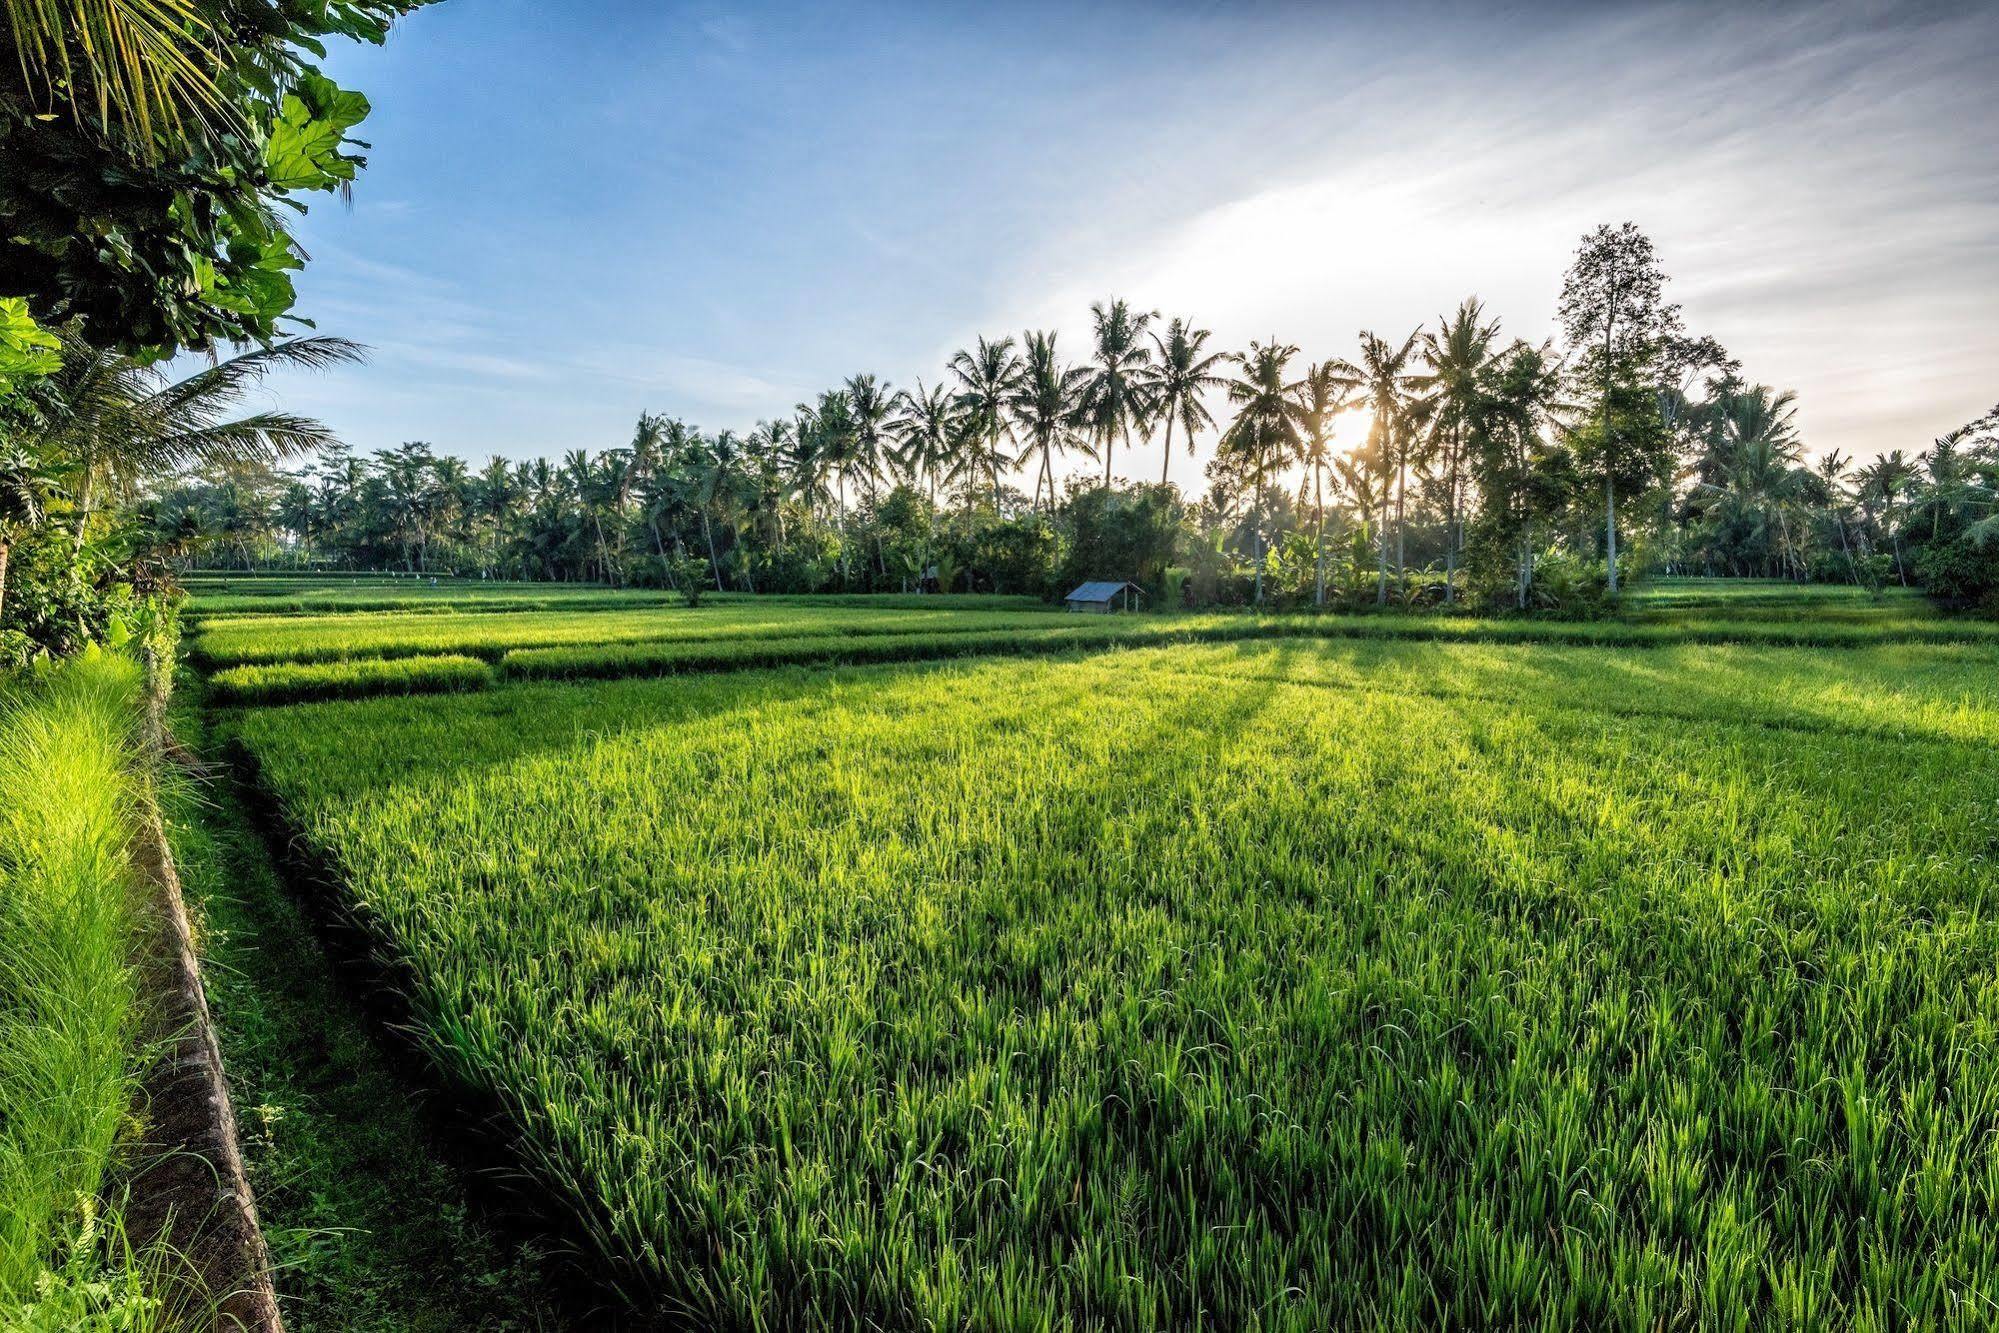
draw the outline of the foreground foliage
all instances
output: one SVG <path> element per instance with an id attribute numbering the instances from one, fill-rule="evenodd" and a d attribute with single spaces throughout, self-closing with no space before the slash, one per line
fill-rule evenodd
<path id="1" fill-rule="evenodd" d="M 1021 662 L 553 688 L 259 711 L 237 725 L 267 784 L 341 880 L 346 901 L 399 961 L 440 1068 L 503 1106 L 540 1181 L 632 1289 L 716 1326 L 1269 1327 L 1457 1325 L 1795 1327 L 1983 1326 L 1999 1275 L 1995 949 L 1994 657 L 1987 649 L 1597 649 L 1293 642 Z"/>
<path id="2" fill-rule="evenodd" d="M 92 653 L 36 680 L 8 682 L 0 724 L 0 1328 L 138 1330 L 154 1326 L 159 1315 L 123 1243 L 117 1216 L 102 1205 L 135 1096 L 139 1002 L 130 964 L 138 910 L 126 842 L 134 793 L 131 749 L 138 687 L 138 670 L 120 658 Z"/>

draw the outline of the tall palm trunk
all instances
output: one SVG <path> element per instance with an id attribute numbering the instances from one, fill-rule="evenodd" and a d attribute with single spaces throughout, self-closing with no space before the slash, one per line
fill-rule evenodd
<path id="1" fill-rule="evenodd" d="M 1264 462 L 1263 453 L 1259 450 L 1256 474 L 1256 501 L 1253 513 L 1255 561 L 1254 604 L 1261 607 L 1263 600 L 1264 575 L 1263 528 L 1263 490 Z"/>
<path id="2" fill-rule="evenodd" d="M 710 556 L 712 572 L 717 593 L 726 591 L 720 568 L 707 508 L 703 507 L 699 510 L 701 516 L 704 538 Z"/>
<path id="3" fill-rule="evenodd" d="M 1397 481 L 1395 515 L 1396 539 L 1396 572 L 1399 594 L 1406 600 L 1407 596 L 1405 524 L 1406 468 L 1406 448 L 1398 451 Z"/>
<path id="4" fill-rule="evenodd" d="M 1314 487 L 1316 531 L 1315 540 L 1315 606 L 1323 607 L 1325 603 L 1325 559 L 1323 493 L 1323 464 L 1315 462 L 1313 475 Z"/>
<path id="5" fill-rule="evenodd" d="M 1604 482 L 1604 490 L 1606 509 L 1606 521 L 1607 591 L 1614 597 L 1618 591 L 1618 558 L 1616 516 L 1616 501 L 1613 481 L 1607 470 Z"/>
<path id="6" fill-rule="evenodd" d="M 998 468 L 997 442 L 999 437 L 999 432 L 996 426 L 989 432 L 988 443 L 988 463 L 993 495 L 993 501 L 996 517 L 1000 514 L 1002 509 L 1001 486 Z"/>
<path id="7" fill-rule="evenodd" d="M 1378 555 L 1377 606 L 1385 606 L 1388 577 L 1388 530 L 1386 497 L 1385 493 L 1380 504 L 1373 507 L 1378 513 L 1376 540 Z"/>
<path id="8" fill-rule="evenodd" d="M 93 461 L 86 455 L 83 465 L 77 498 L 76 515 L 73 532 L 73 556 L 80 555 L 93 509 L 95 470 Z"/>
<path id="9" fill-rule="evenodd" d="M 1462 523 L 1460 497 L 1461 463 L 1463 444 L 1461 427 L 1454 425 L 1453 430 L 1454 441 L 1448 489 L 1447 547 L 1446 557 L 1447 575 L 1444 603 L 1448 606 L 1455 604 L 1455 577 L 1462 539 Z"/>
<path id="10" fill-rule="evenodd" d="M 1166 428 L 1164 440 L 1164 453 L 1162 461 L 1161 486 L 1168 484 L 1168 472 L 1172 455 L 1172 438 L 1174 422 L 1173 414 L 1169 412 L 1166 417 Z"/>

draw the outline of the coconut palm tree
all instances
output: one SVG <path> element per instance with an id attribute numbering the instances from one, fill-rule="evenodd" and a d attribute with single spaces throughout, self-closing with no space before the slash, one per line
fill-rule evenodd
<path id="1" fill-rule="evenodd" d="M 97 501 L 105 490 L 128 497 L 145 479 L 201 465 L 230 461 L 271 461 L 299 456 L 334 443 L 334 434 L 320 422 L 290 413 L 266 411 L 231 417 L 244 396 L 275 369 L 321 369 L 360 361 L 364 349 L 343 339 L 322 337 L 296 339 L 239 354 L 178 381 L 123 354 L 90 346 L 73 328 L 62 332 L 62 365 L 36 385 L 35 409 L 16 433 L 16 442 L 46 459 L 66 475 L 75 506 L 74 546 L 80 551 Z"/>
<path id="2" fill-rule="evenodd" d="M 1856 473 L 1857 493 L 1864 508 L 1888 537 L 1894 557 L 1898 580 L 1905 586 L 1908 581 L 1901 543 L 1901 528 L 1904 516 L 1904 496 L 1918 472 L 1900 449 L 1885 453 Z"/>
<path id="3" fill-rule="evenodd" d="M 885 382 L 879 382 L 873 374 L 859 374 L 849 378 L 845 385 L 852 439 L 850 466 L 865 484 L 871 501 L 878 498 L 878 487 L 891 462 L 891 451 L 894 440 L 893 423 L 899 407 L 899 395 Z"/>
<path id="4" fill-rule="evenodd" d="M 1438 319 L 1439 332 L 1422 334 L 1423 355 L 1429 371 L 1417 384 L 1429 392 L 1434 404 L 1425 438 L 1426 461 L 1434 464 L 1444 485 L 1446 505 L 1446 605 L 1455 601 L 1456 573 L 1463 542 L 1462 520 L 1467 447 L 1482 400 L 1480 378 L 1493 355 L 1492 348 L 1500 327 L 1498 321 L 1485 322 L 1481 303 L 1476 297 L 1465 300 L 1452 317 Z"/>
<path id="5" fill-rule="evenodd" d="M 1254 600 L 1259 606 L 1263 600 L 1264 570 L 1264 538 L 1263 523 L 1264 481 L 1269 468 L 1285 466 L 1296 457 L 1303 443 L 1303 409 L 1297 398 L 1298 385 L 1285 380 L 1288 364 L 1299 348 L 1272 340 L 1265 343 L 1252 342 L 1249 352 L 1231 357 L 1241 370 L 1226 385 L 1228 397 L 1237 412 L 1220 442 L 1221 453 L 1247 462 L 1254 468 L 1255 505 L 1254 532 L 1255 553 Z"/>
<path id="6" fill-rule="evenodd" d="M 959 350 L 948 365 L 961 386 L 956 398 L 970 428 L 965 438 L 978 446 L 978 465 L 989 473 L 996 513 L 1001 503 L 999 472 L 1003 466 L 1012 466 L 1013 461 L 1001 447 L 1002 439 L 1013 442 L 1007 408 L 1022 368 L 1011 336 L 994 342 L 981 337 L 972 351 Z"/>
<path id="7" fill-rule="evenodd" d="M 1082 367 L 1063 367 L 1057 358 L 1054 332 L 1031 332 L 1024 335 L 1022 369 L 1008 403 L 1013 422 L 1025 442 L 1021 457 L 1023 464 L 1038 459 L 1034 501 L 1038 506 L 1045 485 L 1051 514 L 1056 500 L 1052 460 L 1058 452 L 1080 443 L 1075 432 L 1083 393 L 1091 371 Z"/>
<path id="8" fill-rule="evenodd" d="M 1204 329 L 1190 329 L 1185 321 L 1177 318 L 1171 321 L 1164 337 L 1152 333 L 1155 355 L 1145 379 L 1144 390 L 1154 418 L 1165 422 L 1161 485 L 1167 484 L 1172 452 L 1172 436 L 1176 422 L 1182 427 L 1188 453 L 1192 454 L 1197 433 L 1214 424 L 1203 395 L 1226 384 L 1226 377 L 1217 371 L 1227 360 L 1225 354 L 1204 351 L 1211 332 Z"/>
<path id="9" fill-rule="evenodd" d="M 912 480 L 926 481 L 933 508 L 937 499 L 939 481 L 951 472 L 959 446 L 961 410 L 955 398 L 943 384 L 927 387 L 919 377 L 914 391 L 905 391 L 900 398 L 893 427 L 898 443 L 895 457 L 898 465 Z"/>
<path id="10" fill-rule="evenodd" d="M 1313 491 L 1315 527 L 1315 605 L 1324 606 L 1325 598 L 1324 482 L 1331 463 L 1330 440 L 1333 418 L 1349 407 L 1352 391 L 1350 383 L 1333 364 L 1323 362 L 1311 365 L 1298 385 L 1300 412 L 1299 426 L 1304 438 L 1302 456 L 1308 468 Z"/>
<path id="11" fill-rule="evenodd" d="M 1361 351 L 1358 362 L 1335 361 L 1336 372 L 1364 396 L 1373 414 L 1370 444 L 1379 450 L 1385 472 L 1394 478 L 1393 495 L 1397 579 L 1406 585 L 1404 538 L 1407 466 L 1419 410 L 1423 378 L 1409 367 L 1422 333 L 1419 327 L 1398 346 L 1367 330 L 1360 333 Z M 1388 525 L 1382 524 L 1377 603 L 1385 605 L 1387 599 Z"/>
<path id="12" fill-rule="evenodd" d="M 1151 349 L 1144 342 L 1150 322 L 1157 312 L 1134 313 L 1125 300 L 1117 299 L 1092 305 L 1095 357 L 1083 386 L 1080 408 L 1083 419 L 1103 456 L 1105 487 L 1111 484 L 1114 446 L 1121 436 L 1129 446 L 1132 426 L 1141 426 L 1150 418 Z"/>

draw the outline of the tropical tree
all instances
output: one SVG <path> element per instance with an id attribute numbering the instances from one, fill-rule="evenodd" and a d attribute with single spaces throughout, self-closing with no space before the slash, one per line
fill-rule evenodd
<path id="1" fill-rule="evenodd" d="M 43 522 L 48 498 L 60 491 L 57 476 L 39 456 L 18 444 L 11 443 L 0 447 L 0 612 L 4 612 L 8 565 L 13 547 L 25 535 Z"/>
<path id="2" fill-rule="evenodd" d="M 1225 387 L 1236 414 L 1221 439 L 1219 450 L 1223 456 L 1247 463 L 1254 476 L 1254 602 L 1262 604 L 1265 578 L 1264 482 L 1270 468 L 1286 466 L 1297 457 L 1302 446 L 1304 410 L 1297 399 L 1298 385 L 1286 380 L 1289 362 L 1299 352 L 1297 347 L 1272 339 L 1266 343 L 1252 342 L 1249 351 L 1232 358 L 1240 369 Z"/>
<path id="3" fill-rule="evenodd" d="M 1568 459 L 1548 446 L 1543 428 L 1557 408 L 1561 375 L 1549 347 L 1515 341 L 1508 350 L 1488 360 L 1479 377 L 1479 397 L 1472 423 L 1470 465 L 1473 482 L 1484 506 L 1480 518 L 1483 533 L 1511 559 L 1516 609 L 1525 611 L 1532 604 L 1538 519 L 1559 507 L 1568 489 L 1561 476 Z"/>
<path id="4" fill-rule="evenodd" d="M 248 351 L 177 381 L 129 356 L 91 346 L 72 329 L 64 331 L 62 365 L 27 389 L 33 407 L 13 430 L 17 442 L 45 458 L 64 474 L 75 505 L 74 545 L 80 552 L 96 503 L 107 491 L 124 499 L 146 478 L 225 460 L 271 460 L 298 456 L 330 444 L 335 437 L 322 423 L 295 414 L 266 410 L 232 417 L 242 398 L 278 368 L 319 369 L 359 361 L 363 349 L 343 339 L 320 337 L 298 339 Z"/>
<path id="5" fill-rule="evenodd" d="M 973 350 L 956 352 L 949 365 L 960 386 L 957 399 L 968 429 L 967 441 L 978 447 L 978 462 L 990 475 L 995 512 L 1001 508 L 1000 470 L 1014 463 L 1002 447 L 1002 441 L 1013 442 L 1008 408 L 1022 368 L 1011 336 L 993 342 L 981 337 Z"/>
<path id="6" fill-rule="evenodd" d="M 1393 477 L 1395 566 L 1399 585 L 1406 589 L 1406 556 L 1405 533 L 1407 474 L 1412 442 L 1426 401 L 1419 395 L 1425 378 L 1410 368 L 1422 332 L 1419 327 L 1397 346 L 1366 330 L 1360 333 L 1361 352 L 1358 362 L 1334 361 L 1335 374 L 1364 398 L 1372 414 L 1369 447 L 1378 456 L 1384 477 Z M 1386 604 L 1388 579 L 1389 523 L 1380 528 L 1377 603 Z"/>
<path id="7" fill-rule="evenodd" d="M 367 99 L 324 78 L 315 63 L 332 35 L 382 42 L 397 17 L 417 6 L 407 0 L 354 0 L 249 5 L 227 0 L 4 0 L 0 30 L 0 231 L 8 235 L 7 295 L 25 298 L 32 317 L 48 328 L 80 320 L 80 335 L 95 346 L 150 354 L 272 340 L 297 297 L 290 276 L 306 258 L 284 226 L 305 195 L 348 190 L 365 162 L 349 133 L 369 111 Z"/>
<path id="8" fill-rule="evenodd" d="M 1301 412 L 1297 421 L 1303 436 L 1302 458 L 1306 465 L 1313 494 L 1315 566 L 1315 605 L 1323 606 L 1326 599 L 1325 553 L 1325 480 L 1333 461 L 1330 448 L 1333 419 L 1351 405 L 1352 387 L 1348 378 L 1333 363 L 1321 362 L 1310 366 L 1298 385 Z"/>
<path id="9" fill-rule="evenodd" d="M 1463 544 L 1463 517 L 1469 442 L 1482 401 L 1481 377 L 1489 362 L 1500 327 L 1497 320 L 1486 321 L 1481 301 L 1474 297 L 1463 301 L 1453 316 L 1439 318 L 1437 331 L 1422 334 L 1422 349 L 1428 372 L 1419 382 L 1433 405 L 1424 439 L 1427 446 L 1422 461 L 1436 465 L 1446 497 L 1445 533 L 1446 576 L 1444 597 L 1447 605 L 1455 601 L 1458 565 Z"/>
<path id="10" fill-rule="evenodd" d="M 1226 354 L 1205 351 L 1210 331 L 1191 327 L 1186 320 L 1172 319 L 1164 337 L 1153 332 L 1154 355 L 1142 387 L 1153 419 L 1165 422 L 1161 484 L 1167 484 L 1172 452 L 1174 424 L 1181 426 L 1189 455 L 1193 453 L 1197 434 L 1214 424 L 1204 396 L 1225 386 L 1226 378 L 1218 369 L 1227 362 Z"/>
<path id="11" fill-rule="evenodd" d="M 1050 513 L 1054 510 L 1056 498 L 1052 459 L 1059 453 L 1079 443 L 1076 432 L 1084 394 L 1091 372 L 1085 367 L 1063 367 L 1057 357 L 1054 332 L 1030 332 L 1024 335 L 1022 364 L 1008 402 L 1010 418 L 1018 437 L 1025 442 L 1019 461 L 1036 464 L 1035 502 L 1038 506 L 1045 485 Z"/>
<path id="12" fill-rule="evenodd" d="M 1132 428 L 1146 424 L 1151 412 L 1151 349 L 1144 341 L 1154 313 L 1134 313 L 1123 298 L 1093 305 L 1094 359 L 1083 382 L 1079 411 L 1102 456 L 1105 468 L 1104 485 L 1111 485 L 1114 448 L 1119 437 L 1129 446 Z"/>
<path id="13" fill-rule="evenodd" d="M 905 391 L 899 398 L 897 413 L 890 426 L 897 442 L 893 454 L 897 466 L 909 480 L 925 484 L 933 507 L 936 503 L 939 481 L 954 475 L 963 438 L 960 426 L 960 407 L 951 392 L 942 384 L 926 387 L 919 377 L 914 391 Z"/>
<path id="14" fill-rule="evenodd" d="M 1615 597 L 1619 586 L 1617 514 L 1618 485 L 1657 472 L 1672 436 L 1663 427 L 1656 396 L 1645 402 L 1638 391 L 1664 343 L 1680 335 L 1679 308 L 1662 298 L 1666 278 L 1650 238 L 1629 221 L 1616 228 L 1604 224 L 1584 238 L 1564 282 L 1557 310 L 1567 341 L 1577 356 L 1574 369 L 1580 385 L 1595 392 L 1599 417 L 1578 457 L 1590 465 L 1602 484 L 1606 562 L 1609 592 Z"/>

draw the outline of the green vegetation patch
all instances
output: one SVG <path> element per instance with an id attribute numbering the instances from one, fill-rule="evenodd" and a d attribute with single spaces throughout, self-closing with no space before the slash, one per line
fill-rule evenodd
<path id="1" fill-rule="evenodd" d="M 349 614 L 282 618 L 240 617 L 207 621 L 192 647 L 196 658 L 213 666 L 458 653 L 495 659 L 518 648 L 759 637 L 787 637 L 987 630 L 1060 624 L 1057 615 L 1041 610 L 983 612 L 951 609 L 819 607 L 797 601 L 727 603 L 714 606 L 583 611 L 410 614 Z"/>
<path id="2" fill-rule="evenodd" d="M 93 651 L 35 680 L 6 683 L 0 711 L 0 1327 L 35 1329 L 146 1329 L 160 1318 L 122 1245 L 117 1213 L 103 1202 L 128 1131 L 139 1070 L 140 999 L 132 967 L 139 908 L 127 846 L 137 781 L 132 744 L 140 673 L 126 660 Z"/>
<path id="3" fill-rule="evenodd" d="M 1989 762 L 1991 660 L 1956 649 L 1910 674 L 1910 649 L 1859 649 L 1827 679 L 1822 655 L 1727 649 L 1715 676 L 1653 669 L 1660 654 L 1290 641 L 1166 653 L 498 690 L 461 699 L 313 705 L 244 715 L 239 736 L 301 831 L 344 881 L 350 907 L 406 965 L 423 1040 L 445 1074 L 499 1100 L 527 1143 L 527 1165 L 633 1291 L 706 1325 L 947 1327 L 1740 1326 L 1951 1324 L 1999 1285 L 1999 1105 L 1976 1090 L 1999 1086 L 1999 774 Z M 1933 711 L 1921 729 L 1870 730 L 1907 700 Z"/>
<path id="4" fill-rule="evenodd" d="M 493 670 L 482 660 L 460 654 L 382 659 L 363 658 L 322 662 L 286 663 L 232 667 L 216 673 L 209 683 L 213 699 L 220 704 L 266 704 L 398 693 L 430 693 L 484 689 L 493 682 Z"/>

